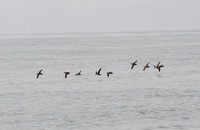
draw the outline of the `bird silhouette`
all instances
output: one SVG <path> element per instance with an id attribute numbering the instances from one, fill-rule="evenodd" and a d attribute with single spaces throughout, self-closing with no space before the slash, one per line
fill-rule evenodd
<path id="1" fill-rule="evenodd" d="M 145 69 L 150 67 L 148 62 L 144 67 L 143 70 L 144 72 Z"/>
<path id="2" fill-rule="evenodd" d="M 101 67 L 98 71 L 98 73 L 96 70 L 95 75 L 102 75 L 100 74 L 101 70 Z"/>
<path id="3" fill-rule="evenodd" d="M 66 79 L 68 77 L 66 76 L 70 74 L 70 72 L 64 72 L 65 76 Z"/>
<path id="4" fill-rule="evenodd" d="M 159 73 L 160 72 L 162 67 L 164 67 L 164 65 L 160 65 L 160 62 L 157 62 L 159 63 L 155 66 L 154 64 L 154 69 L 158 69 Z"/>
<path id="5" fill-rule="evenodd" d="M 43 75 L 42 70 L 42 69 L 36 74 L 36 78 L 39 78 L 40 75 Z"/>
<path id="6" fill-rule="evenodd" d="M 81 71 L 77 73 L 76 76 L 81 75 Z"/>
<path id="7" fill-rule="evenodd" d="M 131 69 L 133 69 L 135 65 L 138 65 L 136 64 L 137 60 L 135 62 L 131 63 L 132 67 L 131 65 Z"/>
<path id="8" fill-rule="evenodd" d="M 155 70 L 157 68 L 158 68 L 160 64 L 160 62 L 157 63 L 159 64 L 155 65 L 157 66 L 153 65 Z"/>
<path id="9" fill-rule="evenodd" d="M 108 78 L 110 74 L 113 74 L 113 72 L 107 72 L 107 76 Z"/>

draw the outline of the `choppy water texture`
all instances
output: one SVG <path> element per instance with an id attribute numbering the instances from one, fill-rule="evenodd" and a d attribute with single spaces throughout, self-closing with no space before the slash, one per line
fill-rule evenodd
<path id="1" fill-rule="evenodd" d="M 186 31 L 182 32 L 156 32 L 134 33 L 103 33 L 57 34 L 17 35 L 0 35 L 0 130 L 31 130 L 97 130 L 158 130 L 162 129 L 193 130 L 200 130 L 200 71 L 199 67 L 200 63 L 200 31 Z M 151 66 L 157 63 L 159 60 L 165 67 L 159 72 Z M 44 75 L 36 80 L 36 73 L 42 68 Z M 132 71 L 130 63 L 138 59 L 138 64 Z M 94 72 L 102 67 L 102 76 L 96 76 Z M 151 67 L 145 71 L 142 70 L 144 65 L 148 62 L 150 63 Z M 64 79 L 64 71 L 69 71 L 71 72 L 68 78 Z M 105 73 L 111 70 L 114 74 L 107 78 Z M 82 76 L 73 76 L 81 70 Z"/>

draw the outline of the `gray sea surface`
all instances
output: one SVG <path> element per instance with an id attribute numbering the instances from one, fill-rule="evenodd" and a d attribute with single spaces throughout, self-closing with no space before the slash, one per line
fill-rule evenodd
<path id="1" fill-rule="evenodd" d="M 165 129 L 176 130 L 200 130 L 200 31 L 169 31 L 167 32 L 109 33 L 78 33 L 56 34 L 22 34 L 0 35 L 0 129 L 3 130 L 161 130 Z M 164 66 L 160 72 L 152 67 L 160 61 Z M 36 73 L 43 68 L 43 75 L 36 79 Z M 99 68 L 102 68 L 101 77 L 94 74 Z M 137 65 L 131 71 L 131 62 L 138 61 Z M 143 66 L 149 62 L 151 67 L 143 71 Z M 111 70 L 114 74 L 108 78 L 105 73 Z M 64 75 L 64 71 L 69 71 L 70 75 L 65 80 Z M 82 76 L 74 76 L 78 71 L 82 71 Z"/>

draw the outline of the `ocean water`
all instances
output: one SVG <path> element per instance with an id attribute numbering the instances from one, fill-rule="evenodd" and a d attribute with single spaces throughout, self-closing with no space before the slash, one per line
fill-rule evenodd
<path id="1" fill-rule="evenodd" d="M 3 130 L 160 130 L 164 129 L 177 130 L 200 130 L 200 71 L 199 67 L 200 63 L 200 31 L 169 31 L 167 32 L 149 32 L 127 33 L 79 33 L 57 34 L 22 34 L 0 35 L 0 129 Z M 160 61 L 165 66 L 160 72 L 152 67 Z M 94 72 L 102 67 L 102 76 L 96 76 Z M 36 79 L 36 73 L 43 68 L 43 75 Z M 149 62 L 151 67 L 143 71 L 143 66 Z M 131 62 L 138 61 L 137 65 L 131 70 Z M 108 78 L 105 73 L 111 70 L 114 74 Z M 71 72 L 67 79 L 64 78 L 64 71 Z M 82 71 L 82 76 L 74 76 L 78 71 Z"/>

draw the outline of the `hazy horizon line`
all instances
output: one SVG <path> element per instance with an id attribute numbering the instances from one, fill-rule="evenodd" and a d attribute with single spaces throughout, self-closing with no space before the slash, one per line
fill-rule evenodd
<path id="1" fill-rule="evenodd" d="M 193 31 L 191 32 L 196 32 L 200 31 L 200 29 L 190 29 L 170 30 L 162 29 L 164 30 L 144 30 L 128 31 L 82 31 L 66 32 L 36 32 L 20 33 L 0 33 L 0 35 L 40 35 L 51 34 L 49 35 L 54 34 L 84 34 L 97 33 L 101 34 L 102 33 L 144 33 L 157 32 L 161 32 L 159 33 L 166 32 L 188 32 Z"/>

